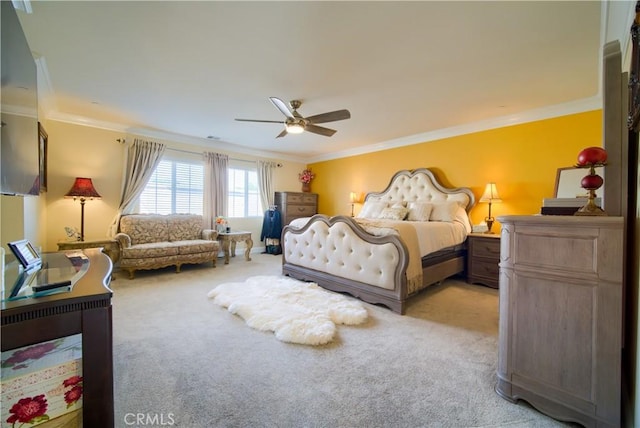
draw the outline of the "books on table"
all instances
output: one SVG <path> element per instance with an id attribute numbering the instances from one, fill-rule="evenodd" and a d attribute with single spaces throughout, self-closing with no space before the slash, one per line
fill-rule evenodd
<path id="1" fill-rule="evenodd" d="M 584 197 L 577 197 L 573 198 L 544 198 L 541 210 L 541 214 L 546 215 L 573 215 L 578 210 L 588 203 L 588 198 Z M 602 202 L 601 197 L 595 197 L 594 202 L 597 206 L 601 206 Z"/>
<path id="2" fill-rule="evenodd" d="M 588 198 L 584 197 L 578 197 L 574 198 L 543 198 L 543 207 L 575 207 L 579 208 L 587 204 Z M 601 197 L 596 197 L 594 201 L 596 205 L 601 206 Z"/>

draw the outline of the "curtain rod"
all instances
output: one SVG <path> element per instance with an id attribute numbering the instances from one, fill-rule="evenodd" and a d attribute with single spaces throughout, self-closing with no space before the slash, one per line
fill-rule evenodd
<path id="1" fill-rule="evenodd" d="M 205 152 L 198 152 L 190 151 L 182 149 L 178 149 L 170 147 L 166 147 L 166 150 L 170 150 L 178 152 L 186 153 L 191 154 L 201 155 Z M 254 161 L 243 159 L 229 157 L 230 161 L 231 160 L 250 163 L 255 163 L 258 161 Z M 122 144 L 126 143 L 126 139 L 122 139 L 118 138 L 120 139 L 116 139 L 116 141 Z M 280 163 L 276 163 L 276 166 L 279 168 L 283 166 L 284 165 Z"/>
<path id="2" fill-rule="evenodd" d="M 178 149 L 170 147 L 166 147 L 166 150 L 169 150 L 177 152 L 200 155 L 204 154 L 205 151 L 201 152 L 198 152 L 181 149 Z M 241 159 L 229 157 L 230 160 L 245 162 L 250 163 L 255 163 L 256 161 L 247 160 L 245 159 Z"/>

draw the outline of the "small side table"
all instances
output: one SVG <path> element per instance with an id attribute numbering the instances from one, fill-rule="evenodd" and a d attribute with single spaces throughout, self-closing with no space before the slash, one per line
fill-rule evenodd
<path id="1" fill-rule="evenodd" d="M 500 234 L 470 233 L 467 239 L 468 246 L 467 261 L 467 283 L 479 283 L 494 288 L 499 288 L 499 274 L 500 248 Z"/>
<path id="2" fill-rule="evenodd" d="M 245 260 L 251 262 L 250 253 L 253 243 L 251 236 L 251 232 L 245 231 L 231 231 L 229 232 L 218 232 L 218 239 L 221 243 L 225 259 L 225 264 L 229 264 L 230 257 L 235 257 L 236 243 L 239 242 L 245 242 Z"/>
<path id="3" fill-rule="evenodd" d="M 57 244 L 59 251 L 93 248 L 103 248 L 103 252 L 111 259 L 114 264 L 120 259 L 120 248 L 118 242 L 113 239 L 103 239 L 105 240 L 81 241 L 59 241 Z"/>

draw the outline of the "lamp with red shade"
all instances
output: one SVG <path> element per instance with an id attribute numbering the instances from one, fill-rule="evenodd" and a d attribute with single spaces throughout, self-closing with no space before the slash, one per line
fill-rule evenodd
<path id="1" fill-rule="evenodd" d="M 96 190 L 93 185 L 91 178 L 77 177 L 72 187 L 64 197 L 67 198 L 79 199 L 81 204 L 81 224 L 80 241 L 84 241 L 84 207 L 86 199 L 100 199 L 101 195 Z"/>

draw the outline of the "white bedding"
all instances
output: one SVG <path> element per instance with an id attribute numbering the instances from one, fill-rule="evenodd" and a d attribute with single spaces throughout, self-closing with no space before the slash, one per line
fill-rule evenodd
<path id="1" fill-rule="evenodd" d="M 415 227 L 418 240 L 418 243 L 421 257 L 443 249 L 452 246 L 463 243 L 467 236 L 467 232 L 464 226 L 457 222 L 441 222 L 431 221 L 427 222 L 419 221 L 405 221 L 383 220 L 376 221 L 388 221 L 392 228 L 393 223 L 409 224 Z"/>
<path id="2" fill-rule="evenodd" d="M 372 221 L 389 226 L 386 227 L 393 228 L 394 224 L 400 224 L 411 225 L 416 229 L 416 233 L 420 255 L 422 257 L 448 247 L 463 243 L 467 235 L 467 230 L 465 226 L 459 222 L 455 221 L 451 222 L 429 221 L 402 221 L 392 220 L 376 219 Z M 306 217 L 293 220 L 290 225 L 297 228 L 303 227 L 308 221 L 310 217 Z M 376 231 L 375 228 L 364 228 L 374 235 L 382 235 L 386 233 L 382 231 Z M 353 218 L 358 223 L 358 218 Z"/>

